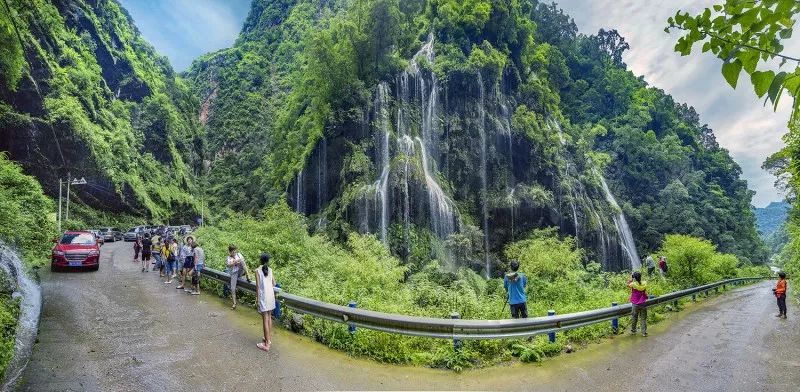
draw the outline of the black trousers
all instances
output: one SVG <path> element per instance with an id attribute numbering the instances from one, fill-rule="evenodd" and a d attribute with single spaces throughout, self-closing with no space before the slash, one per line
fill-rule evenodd
<path id="1" fill-rule="evenodd" d="M 783 295 L 777 296 L 777 302 L 779 310 L 780 315 L 786 315 L 787 310 L 786 301 L 786 294 L 781 294 Z"/>
<path id="2" fill-rule="evenodd" d="M 510 308 L 512 317 L 516 319 L 519 318 L 528 318 L 527 308 L 526 303 L 521 303 L 519 304 L 510 304 Z"/>

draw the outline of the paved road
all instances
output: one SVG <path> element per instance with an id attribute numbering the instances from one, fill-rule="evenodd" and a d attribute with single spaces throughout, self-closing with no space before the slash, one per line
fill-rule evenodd
<path id="1" fill-rule="evenodd" d="M 650 338 L 625 335 L 546 362 L 542 366 L 517 364 L 456 374 L 432 369 L 381 365 L 365 360 L 352 358 L 284 330 L 278 330 L 271 353 L 265 354 L 253 345 L 260 339 L 259 316 L 247 308 L 231 311 L 220 299 L 210 296 L 189 296 L 161 282 L 153 272 L 143 274 L 132 261 L 131 243 L 116 243 L 103 246 L 100 272 L 92 273 L 43 273 L 44 302 L 39 341 L 19 389 L 29 391 L 192 391 L 422 389 L 445 390 L 522 390 L 565 391 L 588 390 L 629 391 L 796 391 L 800 381 L 800 332 L 794 306 L 790 305 L 790 320 L 783 321 L 772 316 L 776 308 L 767 283 L 739 289 L 693 307 L 651 328 Z"/>

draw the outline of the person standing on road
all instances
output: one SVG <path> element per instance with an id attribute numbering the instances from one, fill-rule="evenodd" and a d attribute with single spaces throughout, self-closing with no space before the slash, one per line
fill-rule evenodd
<path id="1" fill-rule="evenodd" d="M 646 289 L 647 285 L 646 281 L 642 281 L 641 273 L 636 270 L 628 280 L 627 284 L 631 291 L 630 301 L 632 305 L 632 314 L 631 333 L 635 334 L 637 330 L 637 320 L 641 317 L 641 326 L 642 336 L 647 336 L 647 326 L 646 322 L 647 314 L 647 310 L 644 304 L 647 299 Z"/>
<path id="2" fill-rule="evenodd" d="M 193 247 L 194 267 L 192 274 L 192 281 L 193 291 L 190 293 L 193 295 L 200 295 L 200 279 L 201 273 L 204 268 L 205 255 L 203 249 L 198 242 L 195 241 L 192 246 Z"/>
<path id="3" fill-rule="evenodd" d="M 237 305 L 236 294 L 236 286 L 239 278 L 243 275 L 245 275 L 249 282 L 249 277 L 246 270 L 246 263 L 244 258 L 241 253 L 239 253 L 235 245 L 230 245 L 228 249 L 230 255 L 227 257 L 226 264 L 230 270 L 230 287 L 232 302 L 232 309 L 235 310 Z"/>
<path id="4" fill-rule="evenodd" d="M 527 285 L 527 278 L 525 274 L 518 272 L 520 266 L 518 260 L 512 260 L 510 264 L 511 271 L 504 276 L 504 287 L 507 293 L 507 301 L 510 306 L 511 316 L 516 319 L 519 318 L 528 318 L 526 301 L 527 301 L 525 290 Z"/>
<path id="5" fill-rule="evenodd" d="M 176 266 L 176 261 L 177 257 L 178 249 L 177 239 L 173 238 L 172 239 L 167 247 L 167 280 L 165 284 L 172 284 L 172 279 L 176 277 L 176 272 L 175 274 Z"/>
<path id="6" fill-rule="evenodd" d="M 194 268 L 194 258 L 193 253 L 192 246 L 194 242 L 194 238 L 190 236 L 186 238 L 184 243 L 181 247 L 179 253 L 179 258 L 182 262 L 180 272 L 180 283 L 175 289 L 184 289 L 188 293 L 192 291 L 186 288 L 185 287 L 185 281 L 189 274 Z"/>
<path id="7" fill-rule="evenodd" d="M 133 261 L 136 262 L 138 261 L 140 252 L 142 247 L 141 238 L 137 235 L 133 245 L 134 252 L 134 256 Z"/>
<path id="8" fill-rule="evenodd" d="M 162 243 L 160 238 L 156 240 L 153 249 L 153 257 L 155 261 L 154 271 L 156 268 L 159 272 L 159 276 L 162 277 L 164 276 L 164 262 L 162 256 L 162 252 L 163 248 Z"/>
<path id="9" fill-rule="evenodd" d="M 152 251 L 153 246 L 152 241 L 149 235 L 145 235 L 144 239 L 143 239 L 141 244 L 142 248 L 141 251 L 141 256 L 142 272 L 148 272 L 150 267 L 151 262 L 150 262 Z"/>
<path id="10" fill-rule="evenodd" d="M 265 252 L 260 255 L 261 266 L 256 270 L 256 290 L 258 306 L 258 311 L 262 317 L 264 336 L 262 342 L 258 343 L 257 347 L 264 351 L 269 351 L 271 344 L 272 318 L 272 312 L 275 308 L 275 295 L 274 291 L 275 281 L 272 269 L 269 267 L 270 255 Z"/>
<path id="11" fill-rule="evenodd" d="M 787 318 L 786 291 L 787 291 L 786 274 L 782 271 L 778 273 L 779 279 L 776 285 L 776 288 L 773 290 L 776 296 L 779 310 L 779 314 L 775 316 L 785 319 Z"/>

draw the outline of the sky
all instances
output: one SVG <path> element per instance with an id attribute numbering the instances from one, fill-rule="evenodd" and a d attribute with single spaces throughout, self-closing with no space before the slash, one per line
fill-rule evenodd
<path id="1" fill-rule="evenodd" d="M 168 57 L 174 69 L 179 72 L 188 69 L 192 61 L 203 54 L 232 46 L 239 33 L 250 8 L 251 0 L 119 0 L 133 18 L 143 37 L 157 49 L 159 53 Z"/>
<path id="2" fill-rule="evenodd" d="M 618 30 L 632 48 L 623 55 L 628 68 L 637 75 L 643 75 L 650 85 L 663 89 L 679 102 L 694 106 L 700 116 L 702 123 L 707 123 L 714 131 L 720 145 L 728 149 L 741 168 L 750 189 L 757 191 L 752 203 L 758 208 L 783 198 L 774 187 L 774 178 L 761 168 L 762 161 L 783 146 L 781 136 L 785 133 L 790 111 L 790 99 L 784 99 L 777 112 L 763 105 L 756 97 L 748 80 L 743 76 L 735 91 L 724 80 L 720 72 L 721 62 L 710 54 L 695 53 L 685 58 L 674 52 L 673 47 L 678 37 L 677 33 L 668 34 L 663 31 L 667 19 L 679 9 L 693 14 L 714 3 L 709 0 L 556 0 L 566 13 L 573 17 L 580 31 L 587 34 L 594 34 L 601 28 Z M 119 0 L 134 19 L 143 36 L 162 54 L 167 55 L 176 71 L 186 70 L 194 59 L 203 54 L 231 46 L 236 39 L 249 10 L 250 0 Z M 787 46 L 786 53 L 800 54 L 800 40 L 794 39 Z"/>
<path id="3" fill-rule="evenodd" d="M 650 85 L 663 89 L 679 102 L 694 106 L 700 116 L 701 123 L 707 123 L 713 130 L 720 145 L 728 150 L 741 167 L 749 188 L 756 191 L 753 202 L 756 208 L 783 199 L 774 186 L 774 177 L 760 168 L 766 158 L 783 146 L 781 136 L 786 133 L 791 106 L 790 99 L 783 99 L 782 104 L 777 111 L 763 105 L 763 101 L 757 98 L 746 76 L 740 78 L 737 89 L 733 90 L 722 77 L 720 60 L 708 53 L 701 53 L 698 45 L 690 56 L 682 56 L 674 51 L 673 47 L 679 36 L 677 32 L 668 34 L 663 31 L 667 19 L 679 9 L 694 14 L 715 3 L 707 0 L 557 0 L 561 8 L 572 17 L 582 33 L 594 34 L 601 28 L 616 28 L 632 47 L 623 55 L 628 68 L 637 75 L 642 75 Z M 800 42 L 795 38 L 786 45 L 785 53 L 800 54 Z"/>

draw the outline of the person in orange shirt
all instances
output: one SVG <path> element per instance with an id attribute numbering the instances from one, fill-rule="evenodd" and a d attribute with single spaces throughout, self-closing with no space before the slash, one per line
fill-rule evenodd
<path id="1" fill-rule="evenodd" d="M 779 279 L 776 285 L 776 288 L 773 290 L 777 298 L 777 302 L 779 310 L 779 314 L 775 317 L 781 317 L 786 319 L 787 306 L 786 305 L 786 293 L 787 287 L 786 280 L 786 276 L 784 272 L 778 272 Z"/>

